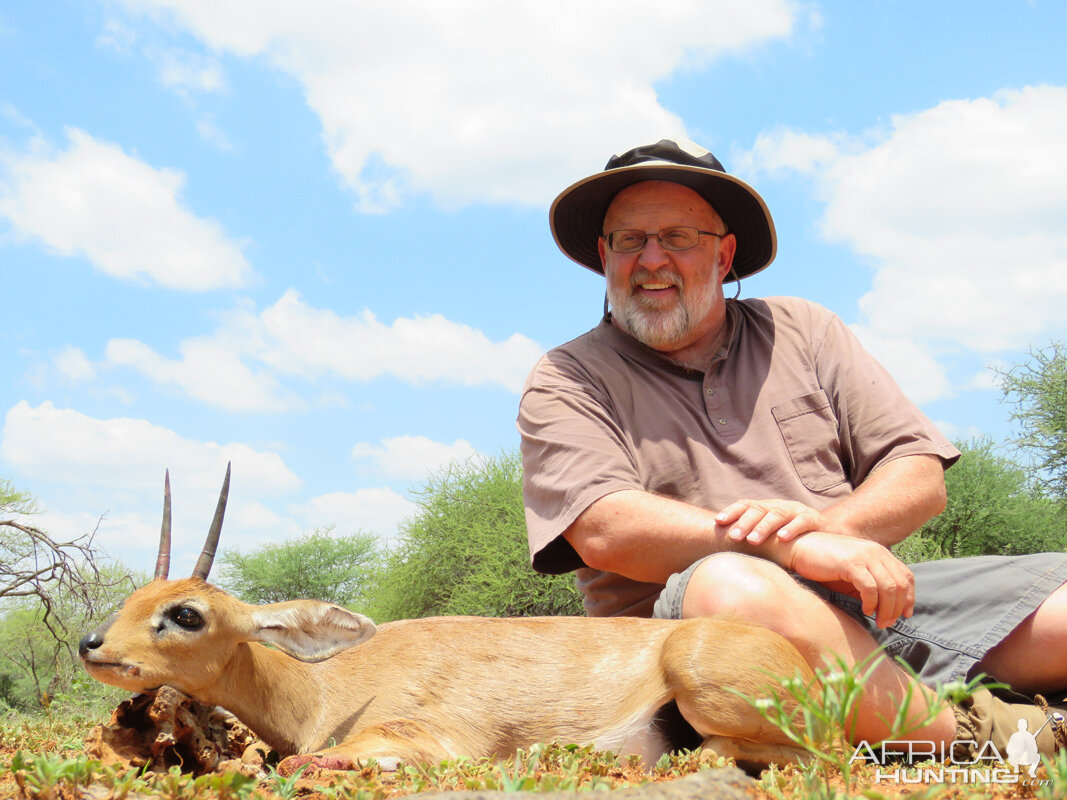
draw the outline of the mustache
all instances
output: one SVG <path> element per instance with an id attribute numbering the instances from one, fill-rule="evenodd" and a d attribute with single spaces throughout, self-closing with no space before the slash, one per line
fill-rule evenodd
<path id="1" fill-rule="evenodd" d="M 630 281 L 630 288 L 634 289 L 638 288 L 640 284 L 651 282 L 668 283 L 681 289 L 685 289 L 685 282 L 683 277 L 678 273 L 665 268 L 654 272 L 645 269 L 641 269 L 632 274 Z"/>

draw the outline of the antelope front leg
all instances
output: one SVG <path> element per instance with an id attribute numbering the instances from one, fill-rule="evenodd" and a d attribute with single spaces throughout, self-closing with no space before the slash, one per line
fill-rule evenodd
<path id="1" fill-rule="evenodd" d="M 410 763 L 435 762 L 450 757 L 451 753 L 421 724 L 411 720 L 400 719 L 372 726 L 360 731 L 337 746 L 311 753 L 288 756 L 279 763 L 278 772 L 284 776 L 289 776 L 304 765 L 326 770 L 360 770 L 373 758 L 383 771 L 395 771 L 401 761 Z"/>

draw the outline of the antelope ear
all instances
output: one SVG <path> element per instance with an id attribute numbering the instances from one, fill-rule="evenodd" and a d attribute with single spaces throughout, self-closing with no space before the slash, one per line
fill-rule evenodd
<path id="1" fill-rule="evenodd" d="M 316 600 L 298 600 L 252 607 L 253 628 L 248 639 L 273 644 L 287 654 L 301 661 L 312 662 L 322 661 L 370 638 L 376 632 L 376 626 L 370 619 L 338 606 Z"/>

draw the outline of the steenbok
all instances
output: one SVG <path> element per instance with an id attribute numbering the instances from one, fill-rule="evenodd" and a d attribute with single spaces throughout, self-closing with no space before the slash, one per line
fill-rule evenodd
<path id="1" fill-rule="evenodd" d="M 166 480 L 163 523 L 154 581 L 132 593 L 115 615 L 80 641 L 79 652 L 88 672 L 98 680 L 139 693 L 168 685 L 201 702 L 226 707 L 285 758 L 280 771 L 290 773 L 305 763 L 332 769 L 352 769 L 373 758 L 388 770 L 400 762 L 430 762 L 459 757 L 505 757 L 537 743 L 559 741 L 641 756 L 647 765 L 681 744 L 702 744 L 718 753 L 756 764 L 792 762 L 803 755 L 779 729 L 770 724 L 737 692 L 754 698 L 774 691 L 774 675 L 813 677 L 796 647 L 772 631 L 712 617 L 678 621 L 631 618 L 514 618 L 442 617 L 392 622 L 377 628 L 370 619 L 335 605 L 310 599 L 251 606 L 206 582 L 220 535 L 230 476 L 229 467 L 206 544 L 190 579 L 167 580 L 170 558 L 170 486 Z"/>

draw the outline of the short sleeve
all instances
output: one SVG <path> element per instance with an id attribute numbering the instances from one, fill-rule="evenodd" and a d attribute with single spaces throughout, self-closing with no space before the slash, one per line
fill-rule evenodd
<path id="1" fill-rule="evenodd" d="M 555 574 L 569 571 L 583 566 L 581 559 L 561 535 L 582 512 L 601 497 L 623 489 L 642 488 L 635 456 L 628 437 L 617 420 L 609 394 L 591 379 L 574 359 L 565 353 L 553 351 L 546 355 L 531 373 L 520 402 L 517 423 L 520 432 L 527 528 L 533 567 L 539 571 Z"/>
<path id="2" fill-rule="evenodd" d="M 817 377 L 835 411 L 843 457 L 849 468 L 851 485 L 858 486 L 878 467 L 897 458 L 913 455 L 932 455 L 939 458 L 946 469 L 959 458 L 959 452 L 925 415 L 908 399 L 888 372 L 864 349 L 855 335 L 836 315 L 830 315 L 821 337 L 814 343 Z"/>

